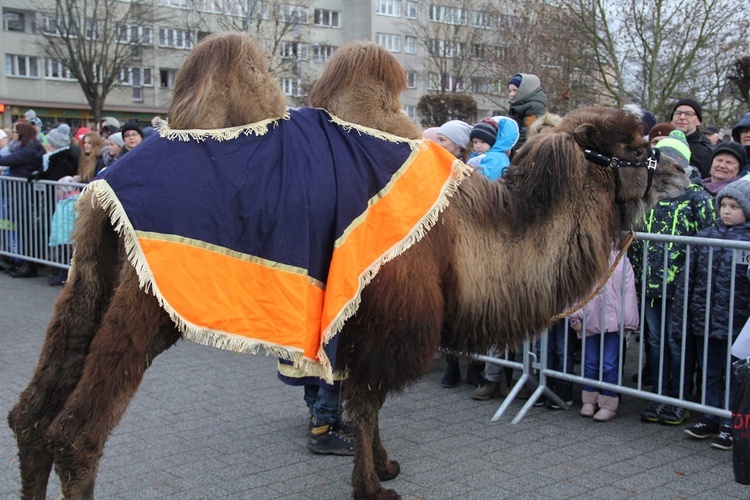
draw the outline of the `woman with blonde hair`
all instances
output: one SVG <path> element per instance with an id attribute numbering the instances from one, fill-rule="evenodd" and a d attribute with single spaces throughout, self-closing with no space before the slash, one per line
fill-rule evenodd
<path id="1" fill-rule="evenodd" d="M 102 159 L 102 150 L 104 147 L 104 142 L 100 135 L 94 132 L 87 132 L 82 139 L 82 152 L 78 166 L 77 175 L 79 182 L 86 183 L 90 182 L 104 166 Z"/>

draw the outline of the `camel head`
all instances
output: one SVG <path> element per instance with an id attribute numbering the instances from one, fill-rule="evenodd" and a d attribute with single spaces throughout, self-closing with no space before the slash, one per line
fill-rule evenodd
<path id="1" fill-rule="evenodd" d="M 406 88 L 406 75 L 399 61 L 387 50 L 374 42 L 364 41 L 356 41 L 340 46 L 328 62 L 321 76 L 313 85 L 308 98 L 309 106 L 325 109 L 346 121 L 370 127 L 396 135 L 413 139 L 421 139 L 421 130 L 403 112 L 399 96 Z"/>
<path id="2" fill-rule="evenodd" d="M 267 119 L 282 117 L 286 111 L 286 101 L 279 84 L 269 75 L 267 57 L 246 33 L 227 32 L 209 35 L 199 43 L 187 57 L 176 77 L 173 98 L 169 111 L 169 124 L 172 129 L 216 129 L 248 124 Z"/>
<path id="3" fill-rule="evenodd" d="M 674 161 L 666 156 L 662 158 L 646 142 L 642 134 L 642 123 L 640 117 L 626 110 L 600 107 L 587 107 L 575 111 L 565 116 L 557 130 L 569 132 L 584 152 L 585 157 L 612 175 L 616 185 L 616 201 L 625 204 L 634 203 L 640 205 L 641 211 L 649 208 L 659 200 L 680 195 L 690 183 L 683 169 Z"/>

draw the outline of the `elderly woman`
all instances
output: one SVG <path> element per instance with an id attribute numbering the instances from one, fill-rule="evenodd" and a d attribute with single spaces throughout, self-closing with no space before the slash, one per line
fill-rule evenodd
<path id="1" fill-rule="evenodd" d="M 744 149 L 740 144 L 732 142 L 722 142 L 714 149 L 710 171 L 710 177 L 703 179 L 703 186 L 709 193 L 715 196 L 722 188 L 740 178 L 740 172 L 747 163 L 747 155 Z"/>

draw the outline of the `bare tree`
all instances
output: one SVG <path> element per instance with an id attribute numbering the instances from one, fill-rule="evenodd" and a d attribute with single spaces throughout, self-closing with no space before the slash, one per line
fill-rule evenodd
<path id="1" fill-rule="evenodd" d="M 602 0 L 560 0 L 558 3 L 570 29 L 579 35 L 583 45 L 580 52 L 588 59 L 593 83 L 587 90 L 596 96 L 610 100 L 618 106 L 629 102 L 637 102 L 658 116 L 666 116 L 673 102 L 684 95 L 697 95 L 707 106 L 708 116 L 721 96 L 730 62 L 745 48 L 742 42 L 749 7 L 746 3 L 727 0 L 628 0 L 624 1 Z"/>
<path id="2" fill-rule="evenodd" d="M 89 104 L 97 122 L 101 119 L 103 106 L 108 95 L 120 82 L 122 71 L 127 70 L 140 55 L 144 46 L 152 44 L 152 28 L 155 18 L 151 0 L 132 0 L 125 2 L 118 0 L 55 0 L 51 11 L 48 4 L 39 7 L 42 17 L 41 31 L 43 38 L 40 42 L 42 51 L 49 60 L 49 64 L 57 66 L 77 80 Z M 139 78 L 149 77 L 141 74 Z"/>

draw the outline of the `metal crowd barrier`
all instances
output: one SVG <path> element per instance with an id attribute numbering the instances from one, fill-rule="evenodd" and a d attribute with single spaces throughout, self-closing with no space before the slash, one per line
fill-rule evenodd
<path id="1" fill-rule="evenodd" d="M 0 175 L 0 256 L 23 260 L 65 269 L 69 268 L 72 251 L 70 236 L 73 227 L 75 216 L 73 208 L 80 192 L 85 184 L 64 182 L 42 181 L 28 182 L 26 179 Z"/>
<path id="2" fill-rule="evenodd" d="M 623 361 L 629 341 L 620 324 L 620 371 L 617 384 L 603 382 L 601 368 L 597 380 L 566 370 L 555 369 L 548 350 L 549 338 L 548 332 L 542 332 L 535 341 L 526 341 L 514 357 L 506 350 L 503 357 L 474 354 L 471 358 L 513 369 L 521 374 L 493 417 L 493 421 L 499 420 L 526 385 L 533 392 L 512 422 L 518 423 L 540 397 L 545 396 L 565 408 L 565 403 L 549 388 L 548 380 L 553 379 L 604 389 L 650 401 L 677 405 L 690 410 L 726 418 L 732 417 L 729 406 L 729 390 L 725 390 L 725 398 L 720 408 L 706 405 L 706 372 L 702 371 L 702 378 L 696 381 L 697 395 L 684 394 L 685 362 L 680 368 L 680 394 L 675 398 L 662 393 L 663 366 L 652 367 L 652 379 L 655 391 L 645 388 L 643 372 L 646 340 L 644 331 L 646 305 L 644 268 L 643 287 L 639 290 L 640 310 L 640 340 L 637 355 L 637 380 L 634 385 L 623 380 Z M 61 268 L 69 268 L 72 251 L 70 236 L 75 217 L 73 207 L 84 184 L 46 181 L 29 182 L 25 179 L 0 175 L 0 256 L 22 259 Z M 687 253 L 684 276 L 685 284 L 689 278 L 690 248 L 694 246 L 733 248 L 733 267 L 750 263 L 750 242 L 636 233 L 636 240 L 648 241 L 649 245 L 644 245 L 642 262 L 648 262 L 648 253 L 651 245 L 685 245 Z M 566 332 L 564 354 L 559 366 L 570 366 L 568 342 L 574 342 L 566 318 L 564 330 Z M 687 309 L 686 305 L 682 310 L 681 359 L 685 358 L 685 347 L 689 339 L 686 329 Z M 664 324 L 670 319 L 662 317 L 660 360 L 664 358 L 667 341 Z M 731 336 L 727 341 L 727 358 L 725 379 L 730 381 L 731 367 Z M 666 297 L 667 262 L 664 262 L 663 297 Z M 744 272 L 730 281 L 733 298 L 736 279 L 746 279 Z M 733 299 L 729 304 L 730 332 L 734 303 Z M 585 351 L 586 335 L 581 340 L 581 354 Z M 700 338 L 707 345 L 708 331 Z M 708 253 L 713 263 L 713 249 Z"/>

